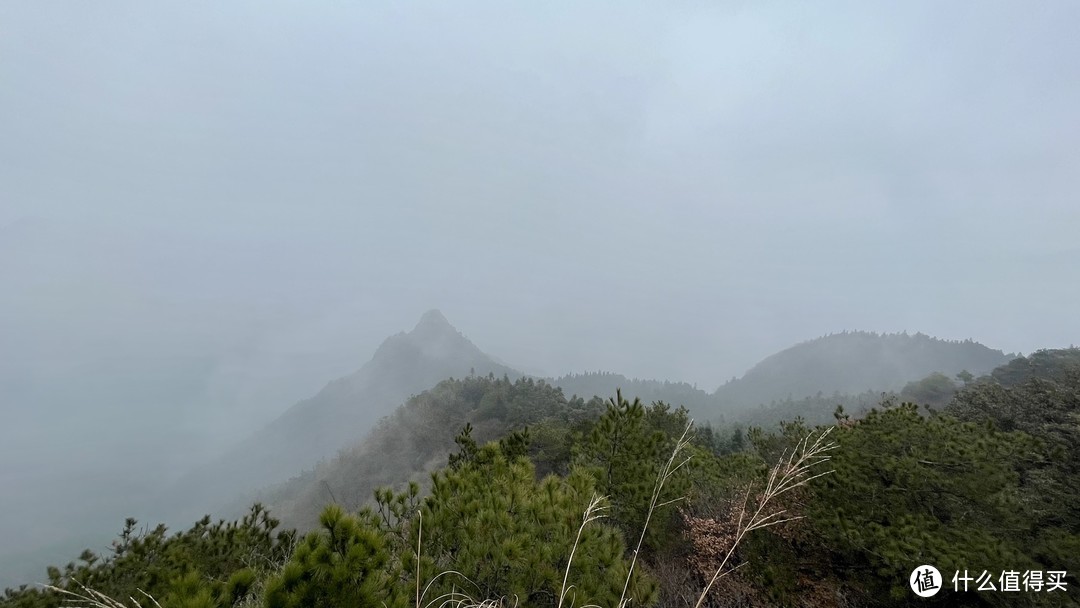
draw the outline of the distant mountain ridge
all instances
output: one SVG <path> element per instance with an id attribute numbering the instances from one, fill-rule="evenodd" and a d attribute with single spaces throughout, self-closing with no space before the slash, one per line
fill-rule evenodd
<path id="1" fill-rule="evenodd" d="M 450 324 L 439 310 L 430 310 L 423 315 L 412 331 L 399 333 L 388 338 L 378 347 L 371 360 L 352 375 L 334 381 L 312 398 L 298 403 L 270 425 L 267 430 L 271 432 L 279 430 L 296 449 L 290 461 L 305 466 L 334 453 L 351 442 L 357 440 L 381 417 L 388 414 L 409 397 L 428 389 L 446 378 L 463 376 L 470 373 L 521 376 L 520 372 L 495 362 Z"/>
<path id="2" fill-rule="evenodd" d="M 596 396 L 607 398 L 615 394 L 616 389 L 622 390 L 624 394 L 640 398 L 645 403 L 660 401 L 676 406 L 684 406 L 693 411 L 712 406 L 713 396 L 691 384 L 680 382 L 632 378 L 612 372 L 589 372 L 578 374 L 570 374 L 557 378 L 546 378 L 545 382 L 562 389 L 567 398 L 577 396 L 587 399 Z"/>
<path id="3" fill-rule="evenodd" d="M 439 310 L 424 312 L 414 329 L 384 339 L 370 361 L 353 374 L 328 383 L 321 392 L 299 403 L 233 450 L 213 468 L 215 478 L 242 492 L 265 488 L 361 442 L 379 419 L 392 413 L 396 407 L 447 378 L 471 376 L 524 377 L 521 371 L 497 362 L 460 333 Z M 822 394 L 898 391 L 908 383 L 938 371 L 951 377 L 965 369 L 978 376 L 1010 361 L 1013 357 L 973 341 L 948 341 L 921 334 L 878 334 L 867 332 L 843 332 L 803 342 L 765 358 L 737 380 L 732 380 L 711 394 L 683 382 L 631 379 L 612 373 L 580 374 L 547 380 L 567 395 L 608 397 L 618 388 L 647 402 L 658 401 L 689 407 L 694 415 L 708 417 L 759 405 Z"/>
<path id="4" fill-rule="evenodd" d="M 213 464 L 188 477 L 181 488 L 192 509 L 184 515 L 195 518 L 224 496 L 242 496 L 283 481 L 362 441 L 379 420 L 412 397 L 451 377 L 461 378 L 472 375 L 517 378 L 526 376 L 481 351 L 437 310 L 426 311 L 412 330 L 389 336 L 357 372 L 331 382 L 316 395 L 298 403 L 266 427 L 253 434 Z M 607 398 L 618 388 L 647 402 L 658 401 L 687 406 L 695 416 L 708 420 L 762 404 L 823 394 L 894 391 L 935 371 L 953 375 L 964 370 L 980 376 L 1012 358 L 973 341 L 952 342 L 918 334 L 879 334 L 868 332 L 842 332 L 801 343 L 764 359 L 740 378 L 727 383 L 711 394 L 683 382 L 630 379 L 615 373 L 573 374 L 546 381 L 569 396 Z"/>
<path id="5" fill-rule="evenodd" d="M 985 374 L 1015 357 L 970 340 L 949 341 L 918 333 L 881 334 L 863 331 L 849 331 L 824 336 L 798 344 L 764 359 L 739 378 L 720 386 L 713 395 L 718 407 L 728 411 L 786 400 L 833 393 L 856 394 L 868 391 L 898 391 L 907 383 L 921 379 L 934 372 L 940 372 L 950 377 L 965 370 L 977 376 Z"/>
<path id="6" fill-rule="evenodd" d="M 204 467 L 184 480 L 177 491 L 192 497 L 190 517 L 196 517 L 223 497 L 236 497 L 287 479 L 362 439 L 377 422 L 413 395 L 419 394 L 447 378 L 472 374 L 520 377 L 521 373 L 490 358 L 448 322 L 439 310 L 429 310 L 412 330 L 389 336 L 377 349 L 371 359 L 356 372 L 331 382 L 313 397 L 297 403 L 270 424 L 256 432 L 209 466 Z"/>
<path id="7" fill-rule="evenodd" d="M 693 414 L 714 410 L 725 390 L 710 394 L 687 383 L 632 379 L 612 372 L 595 372 L 538 380 L 523 376 L 517 383 L 472 374 L 454 381 L 446 380 L 404 402 L 367 434 L 334 458 L 259 495 L 290 525 L 312 529 L 323 506 L 335 501 L 352 510 L 370 501 L 377 486 L 398 487 L 410 479 L 424 485 L 426 473 L 446 464 L 447 454 L 457 451 L 453 439 L 464 423 L 472 424 L 475 438 L 484 441 L 500 437 L 504 433 L 549 419 L 572 420 L 602 412 L 603 400 L 619 389 L 630 398 L 687 406 Z M 771 401 L 785 401 L 790 394 L 795 398 L 763 412 L 747 404 L 731 422 L 770 424 L 769 414 L 782 413 L 787 421 L 803 413 L 800 408 L 819 408 L 833 396 L 848 403 L 862 402 L 868 407 L 875 405 L 882 392 L 894 390 L 933 371 L 968 370 L 981 375 L 998 367 L 987 362 L 1007 363 L 1011 357 L 973 342 L 951 342 L 922 335 L 854 333 L 847 332 L 804 342 L 763 360 L 741 379 L 724 386 L 753 387 L 755 383 L 790 392 Z M 807 371 L 802 384 L 773 385 L 776 375 L 798 370 Z M 855 392 L 859 379 L 844 374 L 871 374 L 867 385 L 876 387 Z M 830 403 L 815 423 L 829 423 L 836 403 Z M 813 397 L 833 385 L 827 396 Z"/>

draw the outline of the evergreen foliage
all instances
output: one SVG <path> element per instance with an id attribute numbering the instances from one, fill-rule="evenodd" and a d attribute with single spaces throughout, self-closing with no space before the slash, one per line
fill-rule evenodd
<path id="1" fill-rule="evenodd" d="M 628 538 L 644 528 L 655 480 L 666 454 L 670 454 L 676 440 L 689 421 L 685 408 L 673 413 L 666 404 L 658 403 L 646 408 L 637 397 L 632 402 L 623 398 L 621 391 L 617 391 L 616 396 L 608 401 L 605 413 L 586 430 L 581 440 L 576 443 L 574 462 L 590 470 L 601 493 L 611 499 L 613 519 L 619 523 Z M 658 547 L 662 540 L 672 536 L 668 519 L 662 519 L 650 525 L 647 546 L 651 549 Z M 667 483 L 661 502 L 671 501 L 685 494 L 688 489 L 683 474 Z"/>
<path id="2" fill-rule="evenodd" d="M 617 608 L 625 586 L 633 605 L 688 606 L 1077 605 L 1080 545 L 1080 350 L 1038 351 L 980 378 L 945 379 L 955 392 L 944 406 L 922 407 L 889 396 L 865 413 L 832 406 L 830 474 L 780 494 L 770 494 L 770 480 L 790 473 L 788 455 L 806 451 L 805 437 L 823 433 L 821 414 L 829 399 L 817 397 L 812 420 L 796 416 L 775 427 L 700 429 L 688 444 L 679 440 L 690 419 L 687 409 L 616 396 L 608 401 L 569 399 L 544 382 L 475 376 L 445 382 L 408 402 L 361 451 L 342 456 L 333 471 L 355 465 L 354 478 L 325 476 L 353 505 L 322 498 L 317 525 L 299 541 L 258 505 L 239 522 L 212 524 L 208 516 L 186 531 L 169 535 L 163 526 L 142 531 L 129 519 L 110 557 L 84 551 L 77 562 L 48 571 L 53 586 L 78 593 L 84 585 L 119 599 L 152 594 L 166 608 L 329 606 L 416 607 L 452 600 L 466 607 L 492 600 L 525 607 L 595 606 Z M 1068 570 L 1066 593 L 952 593 L 953 571 Z M 916 602 L 906 583 L 912 567 L 933 563 L 946 577 L 946 589 L 932 600 Z M 37 608 L 61 606 L 60 591 L 26 588 L 5 591 L 0 607 Z M 763 516 L 746 508 L 768 500 L 784 521 L 748 527 Z M 362 488 L 371 488 L 369 503 L 351 497 Z M 940 377 L 930 377 L 922 388 L 945 387 Z"/>
<path id="3" fill-rule="evenodd" d="M 449 577 L 438 588 L 445 594 L 453 584 L 467 589 L 480 598 L 502 598 L 528 606 L 557 606 L 562 579 L 577 530 L 596 489 L 591 475 L 577 468 L 564 478 L 550 475 L 539 481 L 529 460 L 514 451 L 512 444 L 490 444 L 476 451 L 474 458 L 456 468 L 448 468 L 435 475 L 430 495 L 422 507 L 425 544 L 420 548 L 438 571 L 457 571 L 468 577 L 471 584 Z M 569 575 L 574 585 L 575 605 L 594 604 L 608 606 L 616 604 L 628 573 L 625 545 L 618 532 L 603 523 L 589 525 L 578 543 L 577 556 Z M 636 604 L 649 605 L 656 595 L 655 583 L 637 574 L 630 581 Z M 420 518 L 412 528 L 419 532 Z"/>
<path id="4" fill-rule="evenodd" d="M 599 400 L 566 399 L 560 390 L 541 381 L 489 376 L 470 376 L 460 379 L 448 379 L 410 399 L 392 415 L 382 420 L 363 442 L 314 470 L 290 481 L 262 498 L 274 506 L 285 524 L 303 530 L 317 529 L 319 513 L 329 499 L 351 511 L 368 504 L 375 489 L 385 486 L 397 486 L 410 480 L 425 483 L 431 472 L 446 464 L 446 454 L 456 450 L 459 431 L 468 423 L 470 439 L 477 444 L 499 439 L 514 431 L 529 427 L 529 432 L 539 440 L 531 450 L 547 450 L 549 458 L 540 465 L 544 472 L 568 473 L 566 457 L 571 439 L 564 431 L 595 417 L 604 407 Z M 558 444 L 549 443 L 558 436 Z"/>
<path id="5" fill-rule="evenodd" d="M 1025 463 L 1040 459 L 1039 444 L 1028 435 L 1004 433 L 984 424 L 962 422 L 947 416 L 923 416 L 912 403 L 875 410 L 852 427 L 842 428 L 835 436 L 840 446 L 832 460 L 836 473 L 819 483 L 813 506 L 815 522 L 835 552 L 835 571 L 844 573 L 846 585 L 872 584 L 870 591 L 899 599 L 908 596 L 907 575 L 919 564 L 935 564 L 942 572 L 969 569 L 996 571 L 1034 569 L 1055 564 L 1040 564 L 1024 551 L 1031 530 L 1022 506 L 1018 471 Z"/>
<path id="6" fill-rule="evenodd" d="M 277 531 L 278 523 L 262 505 L 256 504 L 240 521 L 212 523 L 208 515 L 188 530 L 170 535 L 164 525 L 140 532 L 137 520 L 129 518 L 113 547 L 113 555 L 102 557 L 86 549 L 76 563 L 69 563 L 63 568 L 50 567 L 48 571 L 49 583 L 52 587 L 75 592 L 87 587 L 113 597 L 134 597 L 146 593 L 165 601 L 170 606 L 231 606 L 248 595 L 258 577 L 281 566 L 296 540 L 294 531 Z M 54 590 L 24 587 L 20 590 L 6 590 L 2 606 L 33 607 L 60 606 L 64 595 Z"/>
<path id="7" fill-rule="evenodd" d="M 325 509 L 320 518 L 322 530 L 308 534 L 297 547 L 290 560 L 283 569 L 269 580 L 265 593 L 266 608 L 296 608 L 342 606 L 354 606 L 359 608 L 404 607 L 406 596 L 391 583 L 395 574 L 388 569 L 390 555 L 386 538 L 372 523 L 364 518 L 348 515 L 336 504 Z"/>

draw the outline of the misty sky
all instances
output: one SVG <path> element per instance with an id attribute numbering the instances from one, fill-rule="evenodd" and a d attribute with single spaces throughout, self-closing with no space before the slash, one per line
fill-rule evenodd
<path id="1" fill-rule="evenodd" d="M 595 370 L 694 382 L 708 390 L 790 344 L 838 330 L 917 331 L 1022 352 L 1080 342 L 1080 203 L 1080 38 L 1080 4 L 1073 2 L 824 3 L 742 2 L 572 3 L 288 3 L 260 2 L 10 2 L 0 5 L 0 377 L 5 416 L 75 427 L 104 411 L 146 401 L 152 412 L 271 416 L 363 363 L 386 335 L 411 327 L 424 310 L 438 308 L 483 350 L 528 372 L 550 374 Z"/>

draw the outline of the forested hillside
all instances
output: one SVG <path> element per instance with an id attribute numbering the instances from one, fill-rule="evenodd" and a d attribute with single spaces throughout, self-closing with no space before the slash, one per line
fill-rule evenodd
<path id="1" fill-rule="evenodd" d="M 431 310 L 424 314 L 413 330 L 391 336 L 380 345 L 371 359 L 354 374 L 331 382 L 316 395 L 295 405 L 266 427 L 259 429 L 221 458 L 184 479 L 164 501 L 172 504 L 183 503 L 201 510 L 208 504 L 223 504 L 232 499 L 283 480 L 357 442 L 380 420 L 412 395 L 418 394 L 448 377 L 463 377 L 471 373 L 518 377 L 520 373 L 494 361 L 452 326 L 438 310 Z"/>
<path id="2" fill-rule="evenodd" d="M 604 402 L 566 399 L 546 383 L 478 375 L 446 382 L 411 400 L 371 436 L 368 448 L 341 455 L 334 467 L 307 476 L 308 490 L 325 480 L 336 496 L 308 494 L 299 511 L 321 505 L 316 528 L 297 540 L 259 507 L 237 524 L 203 522 L 175 536 L 129 522 L 110 556 L 87 553 L 65 568 L 50 570 L 52 585 L 83 594 L 82 583 L 116 598 L 155 596 L 165 606 L 422 606 L 450 599 L 472 606 L 488 599 L 521 606 L 617 606 L 627 599 L 644 606 L 915 606 L 1076 606 L 1080 549 L 1080 455 L 1080 350 L 1042 351 L 966 382 L 940 411 L 887 400 L 861 418 L 838 415 L 831 424 L 813 428 L 796 420 L 774 433 L 752 428 L 745 436 L 723 437 L 701 428 L 686 441 L 687 411 L 615 396 Z M 955 572 L 1040 572 L 1066 587 L 1027 593 L 952 592 L 951 575 Z M 908 574 L 920 564 L 933 564 L 946 575 L 946 590 L 931 599 L 917 599 L 908 588 Z M 0 606 L 60 606 L 60 591 L 9 590 Z M 361 493 L 384 483 L 366 506 Z"/>
<path id="3" fill-rule="evenodd" d="M 863 332 L 844 332 L 800 344 L 763 360 L 744 376 L 720 387 L 713 395 L 682 382 L 630 379 L 615 373 L 571 374 L 546 382 L 562 389 L 564 396 L 586 399 L 609 395 L 619 388 L 648 402 L 659 401 L 689 408 L 693 415 L 725 427 L 774 426 L 783 420 L 801 416 L 812 423 L 827 422 L 838 404 L 859 413 L 877 403 L 884 391 L 894 391 L 933 372 L 986 372 L 1009 357 L 973 342 L 950 342 L 921 335 L 882 335 Z M 351 452 L 382 417 L 391 413 L 398 404 L 449 377 L 461 378 L 470 374 L 517 378 L 522 374 L 493 360 L 453 327 L 438 310 L 427 311 L 412 331 L 389 337 L 357 373 L 330 383 L 319 394 L 294 406 L 270 425 L 258 431 L 219 460 L 185 479 L 163 503 L 192 505 L 184 514 L 193 517 L 207 504 L 223 504 L 227 497 L 253 497 L 244 493 L 279 482 L 344 450 Z M 331 482 L 319 482 L 320 490 L 307 489 L 307 496 L 324 496 L 334 491 Z M 286 493 L 294 492 L 296 485 L 288 483 Z M 305 518 L 313 523 L 313 512 Z"/>
<path id="4" fill-rule="evenodd" d="M 899 391 L 909 382 L 919 380 L 934 372 L 939 372 L 951 377 L 964 371 L 979 376 L 1010 360 L 1012 356 L 973 341 L 947 341 L 920 334 L 883 334 L 857 331 L 832 334 L 799 344 L 766 358 L 741 377 L 727 382 L 714 393 L 718 416 L 745 408 L 822 395 L 842 394 L 857 395 L 867 392 Z"/>
<path id="5" fill-rule="evenodd" d="M 597 396 L 611 395 L 620 388 L 624 393 L 636 395 L 644 402 L 660 401 L 684 406 L 694 412 L 706 411 L 713 406 L 713 396 L 691 384 L 681 382 L 635 379 L 611 372 L 589 372 L 591 373 L 570 374 L 554 379 L 545 379 L 549 384 L 561 388 L 567 397 L 577 396 L 587 399 Z"/>
<path id="6" fill-rule="evenodd" d="M 352 511 L 370 501 L 376 488 L 413 481 L 426 485 L 430 472 L 445 464 L 447 454 L 455 448 L 455 439 L 467 424 L 473 440 L 484 443 L 528 426 L 535 450 L 544 444 L 548 432 L 564 431 L 570 424 L 596 416 L 603 409 L 601 400 L 566 399 L 560 390 L 545 383 L 527 379 L 511 380 L 507 377 L 473 375 L 460 379 L 448 379 L 410 399 L 390 416 L 381 420 L 363 442 L 339 453 L 336 457 L 275 488 L 261 497 L 288 524 L 306 530 L 315 526 L 324 505 L 334 501 Z"/>
<path id="7" fill-rule="evenodd" d="M 883 402 L 907 402 L 922 406 L 941 407 L 950 402 L 957 393 L 974 379 L 973 375 L 965 370 L 951 378 L 940 372 L 934 372 L 922 378 L 908 382 L 899 390 L 878 391 L 870 390 L 856 394 L 835 392 L 829 395 L 820 392 L 815 395 L 795 399 L 790 397 L 754 407 L 736 410 L 717 419 L 719 426 L 742 428 L 753 426 L 775 428 L 783 422 L 800 418 L 810 424 L 825 424 L 833 421 L 838 409 L 852 416 L 861 417 Z"/>
<path id="8" fill-rule="evenodd" d="M 784 422 L 800 418 L 810 424 L 827 424 L 834 421 L 834 414 L 838 407 L 856 416 L 865 415 L 871 409 L 879 405 L 882 399 L 889 396 L 892 392 L 867 391 L 857 394 L 849 394 L 836 392 L 826 395 L 822 393 L 798 398 L 788 398 L 723 414 L 716 419 L 717 426 L 723 428 L 741 428 L 758 427 L 775 430 Z"/>
<path id="9" fill-rule="evenodd" d="M 467 426 L 471 439 L 481 444 L 502 437 L 511 431 L 527 429 L 531 456 L 541 473 L 560 471 L 571 448 L 573 431 L 599 415 L 604 409 L 603 398 L 593 396 L 587 401 L 576 394 L 567 399 L 564 388 L 529 378 L 512 381 L 507 377 L 497 378 L 492 374 L 487 377 L 474 376 L 447 380 L 412 398 L 390 416 L 382 420 L 363 442 L 339 453 L 336 457 L 260 496 L 286 524 L 306 530 L 316 525 L 320 511 L 329 500 L 355 509 L 371 499 L 373 490 L 381 486 L 411 480 L 426 484 L 428 473 L 445 463 L 446 454 L 453 449 L 459 432 Z M 647 394 L 678 395 L 693 388 L 685 384 L 638 381 L 630 385 L 650 389 Z M 589 374 L 570 378 L 590 378 L 583 386 L 598 388 L 595 383 L 623 377 L 613 374 Z M 701 428 L 699 432 L 711 437 L 709 428 Z"/>

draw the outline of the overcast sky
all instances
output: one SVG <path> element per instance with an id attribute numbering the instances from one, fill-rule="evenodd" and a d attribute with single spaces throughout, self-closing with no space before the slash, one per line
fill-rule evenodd
<path id="1" fill-rule="evenodd" d="M 178 406 L 200 400 L 243 411 L 277 411 L 364 362 L 385 336 L 412 326 L 425 309 L 438 308 L 482 349 L 529 372 L 552 374 L 599 369 L 693 382 L 709 391 L 770 353 L 802 340 L 844 329 L 921 332 L 1022 352 L 1080 342 L 1080 203 L 1080 38 L 1080 4 L 1073 2 L 857 2 L 453 3 L 259 2 L 6 2 L 0 8 L 0 379 L 21 405 L 75 377 L 97 379 L 65 390 L 115 400 L 144 390 Z M 187 378 L 177 390 L 154 382 Z M 130 387 L 133 369 L 146 387 Z"/>

